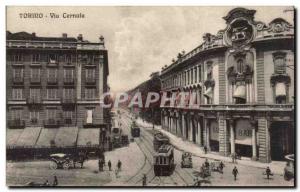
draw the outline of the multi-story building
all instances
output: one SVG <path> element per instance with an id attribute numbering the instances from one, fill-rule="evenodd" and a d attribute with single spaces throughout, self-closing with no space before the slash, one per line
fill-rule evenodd
<path id="1" fill-rule="evenodd" d="M 185 139 L 225 156 L 235 153 L 263 162 L 269 162 L 273 160 L 282 160 L 286 154 L 294 153 L 295 124 L 294 120 L 294 91 L 295 87 L 294 80 L 294 26 L 281 18 L 276 18 L 267 24 L 254 19 L 256 11 L 243 8 L 237 8 L 232 10 L 224 17 L 227 27 L 218 31 L 216 35 L 206 33 L 203 37 L 203 43 L 188 53 L 180 53 L 177 58 L 172 64 L 163 68 L 161 74 L 162 90 L 170 94 L 174 92 L 188 92 L 196 94 L 196 106 L 190 107 L 187 102 L 184 106 L 176 105 L 163 107 L 161 119 L 163 128 Z"/>
<path id="2" fill-rule="evenodd" d="M 108 90 L 107 81 L 107 77 L 109 73 L 107 51 L 104 46 L 104 38 L 101 36 L 98 43 L 93 43 L 83 39 L 81 34 L 76 38 L 68 37 L 65 33 L 60 37 L 39 37 L 34 33 L 30 34 L 25 32 L 12 33 L 8 31 L 6 44 L 7 52 L 7 63 L 6 67 L 7 73 L 6 81 L 7 87 L 7 149 L 22 149 L 26 148 L 33 149 L 53 148 L 96 147 L 104 145 L 106 141 L 106 137 L 110 122 L 109 117 L 109 112 L 100 107 L 100 96 Z"/>

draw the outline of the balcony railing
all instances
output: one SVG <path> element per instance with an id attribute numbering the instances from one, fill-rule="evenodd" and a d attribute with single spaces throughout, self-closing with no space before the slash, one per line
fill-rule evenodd
<path id="1" fill-rule="evenodd" d="M 13 77 L 13 83 L 16 84 L 23 84 L 24 82 L 24 78 L 22 77 Z"/>
<path id="2" fill-rule="evenodd" d="M 86 78 L 86 84 L 96 84 L 96 79 L 94 78 L 88 78 L 90 77 Z"/>
<path id="3" fill-rule="evenodd" d="M 62 104 L 75 104 L 76 102 L 76 101 L 75 97 L 63 97 L 61 100 Z"/>
<path id="4" fill-rule="evenodd" d="M 64 79 L 64 84 L 67 85 L 73 85 L 75 81 L 74 82 L 74 78 L 71 78 L 67 77 L 65 78 Z"/>
<path id="5" fill-rule="evenodd" d="M 31 105 L 40 104 L 42 103 L 42 101 L 40 97 L 31 97 L 27 98 L 27 104 Z"/>
<path id="6" fill-rule="evenodd" d="M 31 76 L 30 81 L 32 84 L 37 84 L 41 83 L 41 78 L 39 77 L 32 77 Z"/>
<path id="7" fill-rule="evenodd" d="M 184 105 L 166 106 L 163 108 L 173 108 L 197 110 L 208 111 L 290 111 L 294 110 L 294 104 L 203 104 L 201 105 L 190 105 L 192 106 L 187 105 L 183 106 Z"/>
<path id="8" fill-rule="evenodd" d="M 60 126 L 60 121 L 59 120 L 50 118 L 51 119 L 44 120 L 44 126 L 48 128 L 56 128 Z"/>
<path id="9" fill-rule="evenodd" d="M 24 128 L 25 126 L 25 121 L 20 119 L 16 119 L 12 120 L 8 120 L 8 127 L 11 128 Z"/>
<path id="10" fill-rule="evenodd" d="M 50 77 L 47 79 L 47 83 L 53 85 L 57 84 L 58 82 L 58 81 L 57 77 Z"/>

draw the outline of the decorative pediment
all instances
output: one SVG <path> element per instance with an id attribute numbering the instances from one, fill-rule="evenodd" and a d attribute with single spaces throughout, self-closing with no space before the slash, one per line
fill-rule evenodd
<path id="1" fill-rule="evenodd" d="M 267 31 L 275 33 L 280 33 L 285 31 L 289 31 L 289 30 L 294 27 L 293 26 L 285 20 L 281 18 L 278 18 L 274 19 L 274 20 L 270 22 L 269 26 L 269 30 Z"/>
<path id="2" fill-rule="evenodd" d="M 254 15 L 256 12 L 255 10 L 251 10 L 243 8 L 236 8 L 232 10 L 227 14 L 228 15 L 222 18 L 226 21 L 227 25 L 228 24 L 232 22 L 234 20 L 238 18 L 243 18 L 247 20 L 253 21 L 254 17 Z"/>

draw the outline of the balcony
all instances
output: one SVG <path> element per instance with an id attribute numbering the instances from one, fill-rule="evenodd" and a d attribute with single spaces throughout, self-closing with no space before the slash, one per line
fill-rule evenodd
<path id="1" fill-rule="evenodd" d="M 13 77 L 13 79 L 12 79 L 14 84 L 24 84 L 24 78 L 22 77 Z"/>
<path id="2" fill-rule="evenodd" d="M 31 97 L 27 98 L 27 104 L 30 105 L 38 105 L 42 103 L 41 98 L 39 97 Z"/>
<path id="3" fill-rule="evenodd" d="M 74 97 L 64 97 L 61 99 L 61 103 L 67 105 L 71 105 L 76 103 L 76 98 Z"/>
<path id="4" fill-rule="evenodd" d="M 50 118 L 51 119 L 44 120 L 44 127 L 47 128 L 58 128 L 60 125 L 60 121 L 56 119 Z"/>
<path id="5" fill-rule="evenodd" d="M 15 120 L 8 120 L 8 127 L 11 128 L 17 129 L 20 128 L 25 128 L 25 121 L 23 120 L 17 119 L 13 119 Z"/>
<path id="6" fill-rule="evenodd" d="M 47 64 L 48 67 L 58 67 L 58 60 L 52 59 L 54 60 L 50 59 Z"/>
<path id="7" fill-rule="evenodd" d="M 68 77 L 64 78 L 64 84 L 67 85 L 74 85 L 75 82 L 73 77 L 71 78 Z"/>
<path id="8" fill-rule="evenodd" d="M 39 77 L 31 77 L 30 79 L 30 83 L 33 84 L 40 84 L 41 82 L 41 78 Z"/>
<path id="9" fill-rule="evenodd" d="M 89 78 L 89 77 L 85 79 L 86 84 L 89 85 L 95 85 L 96 83 L 96 79 L 94 78 Z"/>
<path id="10" fill-rule="evenodd" d="M 50 85 L 55 85 L 59 82 L 58 81 L 57 77 L 50 77 L 47 79 L 47 83 Z"/>

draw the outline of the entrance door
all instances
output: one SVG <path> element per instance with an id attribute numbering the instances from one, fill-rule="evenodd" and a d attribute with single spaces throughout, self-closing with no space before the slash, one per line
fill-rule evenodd
<path id="1" fill-rule="evenodd" d="M 284 160 L 284 156 L 288 154 L 294 153 L 294 149 L 293 148 L 294 144 L 293 137 L 293 131 L 292 127 L 289 122 L 275 122 L 271 124 L 270 134 L 271 154 L 271 159 L 274 160 Z"/>

